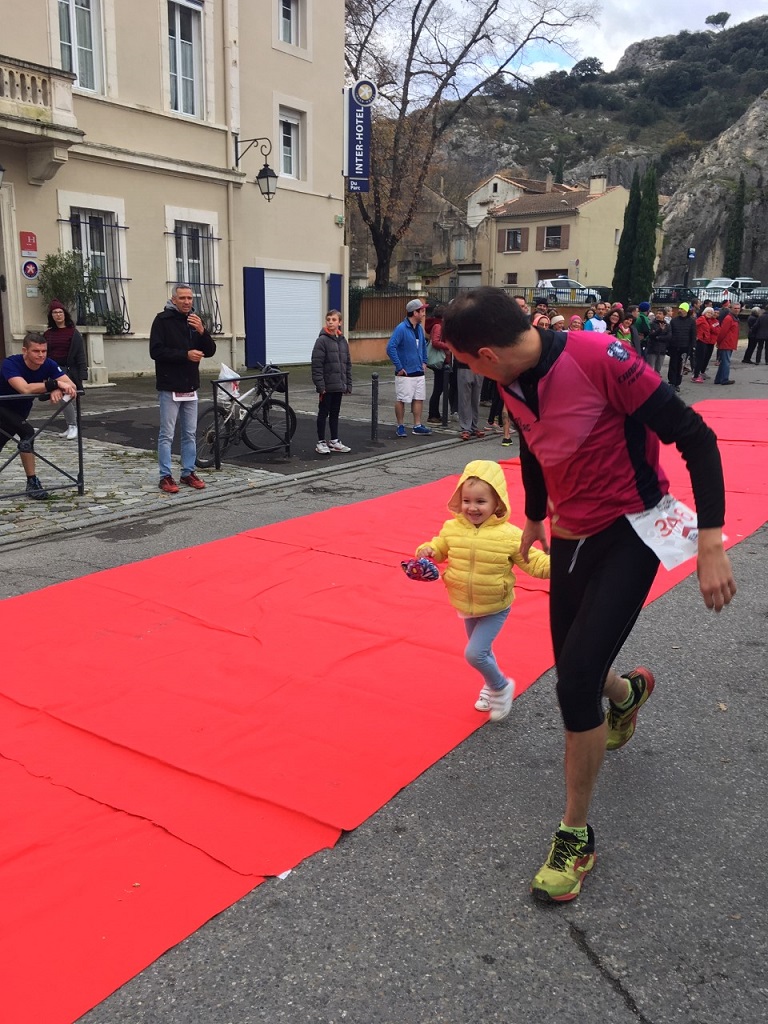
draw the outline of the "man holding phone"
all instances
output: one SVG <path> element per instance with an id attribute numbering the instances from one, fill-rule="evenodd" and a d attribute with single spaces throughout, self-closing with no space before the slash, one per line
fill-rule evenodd
<path id="1" fill-rule="evenodd" d="M 193 309 L 194 296 L 191 288 L 184 284 L 176 284 L 173 289 L 171 299 L 153 321 L 150 334 L 150 356 L 155 361 L 156 383 L 160 407 L 160 428 L 158 438 L 159 488 L 166 493 L 177 493 L 180 487 L 173 477 L 171 467 L 171 451 L 177 423 L 180 419 L 181 441 L 181 483 L 196 489 L 204 489 L 205 483 L 195 474 L 197 414 L 198 408 L 197 394 L 200 385 L 199 366 L 201 359 L 215 355 L 216 346 L 200 317 Z"/>

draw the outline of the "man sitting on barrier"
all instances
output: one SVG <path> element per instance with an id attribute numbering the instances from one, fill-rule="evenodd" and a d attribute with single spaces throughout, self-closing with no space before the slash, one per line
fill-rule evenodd
<path id="1" fill-rule="evenodd" d="M 22 341 L 22 353 L 5 358 L 0 367 L 0 451 L 14 435 L 18 435 L 20 458 L 27 477 L 26 496 L 39 501 L 50 497 L 36 475 L 35 457 L 33 447 L 34 429 L 27 421 L 35 397 L 48 393 L 53 404 L 63 401 L 66 396 L 73 400 L 78 392 L 75 384 L 61 369 L 55 361 L 47 357 L 47 340 L 38 332 L 28 332 Z M 1 401 L 5 396 L 28 395 L 28 400 Z"/>

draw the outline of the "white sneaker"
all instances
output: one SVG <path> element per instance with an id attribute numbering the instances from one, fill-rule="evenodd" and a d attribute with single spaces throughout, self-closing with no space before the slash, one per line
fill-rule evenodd
<path id="1" fill-rule="evenodd" d="M 330 449 L 328 444 L 324 441 L 318 441 L 315 447 L 316 453 L 321 454 L 330 454 L 331 449 Z"/>
<path id="2" fill-rule="evenodd" d="M 474 705 L 475 709 L 482 712 L 488 712 L 490 709 L 490 702 L 489 697 L 492 691 L 486 684 L 482 688 Z"/>
<path id="3" fill-rule="evenodd" d="M 68 437 L 70 428 L 68 427 L 58 435 L 62 438 L 66 438 Z"/>
<path id="4" fill-rule="evenodd" d="M 514 680 L 508 679 L 506 685 L 500 690 L 489 690 L 490 721 L 495 722 L 501 721 L 507 717 L 511 710 L 512 702 L 514 695 Z"/>
<path id="5" fill-rule="evenodd" d="M 69 440 L 76 439 L 78 435 L 78 429 L 76 425 L 71 425 L 73 426 L 69 426 L 66 432 L 63 436 Z"/>
<path id="6" fill-rule="evenodd" d="M 337 439 L 329 441 L 327 446 L 331 452 L 339 452 L 343 453 L 350 452 L 351 448 L 347 446 Z"/>

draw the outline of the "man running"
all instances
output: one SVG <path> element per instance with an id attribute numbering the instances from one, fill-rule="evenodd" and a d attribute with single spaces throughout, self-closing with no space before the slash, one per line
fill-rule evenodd
<path id="1" fill-rule="evenodd" d="M 734 597 L 736 587 L 722 537 L 725 503 L 721 462 L 714 433 L 639 356 L 607 335 L 576 332 L 564 334 L 531 327 L 516 303 L 499 288 L 482 287 L 459 296 L 447 307 L 443 337 L 456 356 L 478 373 L 496 380 L 519 436 L 526 519 L 521 550 L 524 558 L 535 540 L 548 550 L 543 518 L 549 515 L 551 528 L 550 624 L 557 669 L 557 695 L 565 729 L 566 808 L 546 861 L 532 881 L 532 894 L 543 901 L 565 902 L 579 895 L 584 876 L 595 864 L 594 833 L 586 818 L 605 749 L 616 750 L 632 739 L 638 711 L 654 690 L 654 676 L 646 667 L 618 674 L 611 667 L 634 625 L 657 572 L 659 556 L 637 533 L 628 516 L 656 507 L 668 492 L 668 482 L 659 464 L 659 441 L 679 447 L 690 473 L 698 517 L 698 579 L 705 606 L 719 612 Z M 609 698 L 606 717 L 602 697 Z"/>

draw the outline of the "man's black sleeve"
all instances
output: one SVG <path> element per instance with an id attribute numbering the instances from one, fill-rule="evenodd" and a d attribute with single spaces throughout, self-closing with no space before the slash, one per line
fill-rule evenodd
<path id="1" fill-rule="evenodd" d="M 685 461 L 691 479 L 697 514 L 698 525 L 700 529 L 722 527 L 725 515 L 725 492 L 722 464 L 715 433 L 695 410 L 689 407 L 666 385 L 662 385 L 633 415 L 657 434 L 663 444 L 675 444 Z"/>
<path id="2" fill-rule="evenodd" d="M 528 519 L 538 522 L 546 519 L 547 501 L 547 491 L 542 470 L 538 461 L 529 448 L 521 432 L 518 430 L 520 449 L 521 475 L 525 493 L 525 514 Z"/>

